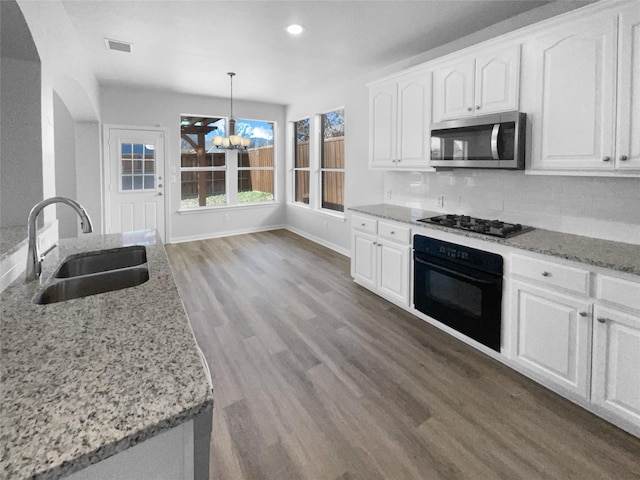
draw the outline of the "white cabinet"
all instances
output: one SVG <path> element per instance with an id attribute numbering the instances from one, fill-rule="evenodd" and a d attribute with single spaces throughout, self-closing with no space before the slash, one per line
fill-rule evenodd
<path id="1" fill-rule="evenodd" d="M 588 294 L 589 272 L 575 268 L 520 255 L 512 255 L 511 270 L 513 274 L 532 282 L 512 281 L 510 285 L 512 312 L 512 359 L 545 383 L 552 383 L 582 398 L 588 398 L 590 389 L 591 343 L 591 303 L 587 297 L 558 293 L 559 289 L 577 293 Z"/>
<path id="2" fill-rule="evenodd" d="M 352 219 L 352 235 L 351 274 L 357 282 L 386 298 L 404 306 L 409 305 L 410 245 L 410 229 L 391 223 L 354 215 Z"/>
<path id="3" fill-rule="evenodd" d="M 640 8 L 635 4 L 621 11 L 619 15 L 618 96 L 616 144 L 615 153 L 615 167 L 620 170 L 635 169 L 640 170 Z"/>
<path id="4" fill-rule="evenodd" d="M 640 282 L 599 274 L 596 284 L 597 303 L 594 310 L 593 364 L 592 402 L 601 408 L 637 425 L 640 425 Z"/>
<path id="5" fill-rule="evenodd" d="M 640 291 L 640 280 L 630 275 L 604 272 L 577 264 L 569 264 L 527 255 L 511 254 L 510 259 L 510 306 L 511 358 L 522 372 L 555 390 L 572 398 L 588 402 L 595 411 L 610 419 L 618 419 L 621 426 L 637 432 L 640 427 Z"/>
<path id="6" fill-rule="evenodd" d="M 425 71 L 419 71 L 397 77 L 370 87 L 370 167 L 375 168 L 395 169 L 412 168 L 428 168 L 428 158 L 427 142 L 429 126 L 429 74 Z"/>
<path id="7" fill-rule="evenodd" d="M 532 145 L 532 166 L 533 170 L 598 171 L 609 172 L 640 168 L 640 91 L 640 12 L 636 5 L 620 12 L 605 12 L 583 20 L 572 22 L 569 29 L 564 25 L 536 40 L 532 48 L 537 80 L 535 91 L 535 104 Z"/>
<path id="8" fill-rule="evenodd" d="M 518 109 L 519 97 L 520 45 L 513 46 L 462 60 L 434 70 L 433 78 L 433 116 L 434 122 L 471 116 Z"/>
<path id="9" fill-rule="evenodd" d="M 592 397 L 593 403 L 639 426 L 640 423 L 640 316 L 631 315 L 607 307 L 596 306 L 594 313 L 596 320 L 594 328 L 593 347 L 594 351 L 593 364 L 594 371 Z"/>

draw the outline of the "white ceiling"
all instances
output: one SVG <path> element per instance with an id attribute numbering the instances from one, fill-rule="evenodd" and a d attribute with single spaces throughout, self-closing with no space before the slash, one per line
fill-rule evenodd
<path id="1" fill-rule="evenodd" d="M 363 75 L 426 51 L 548 2 L 523 0 L 367 1 L 323 1 L 157 0 L 153 1 L 65 0 L 63 4 L 87 52 L 87 56 L 101 84 L 128 85 L 223 97 L 229 95 L 229 80 L 225 72 L 235 71 L 234 98 L 287 104 L 309 92 L 338 81 Z M 133 43 L 131 54 L 107 50 L 104 37 Z M 300 37 L 290 37 L 283 28 L 293 22 L 306 26 L 305 32 Z"/>

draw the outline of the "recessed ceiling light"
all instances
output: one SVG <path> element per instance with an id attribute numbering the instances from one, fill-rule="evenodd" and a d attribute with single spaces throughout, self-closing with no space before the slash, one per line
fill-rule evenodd
<path id="1" fill-rule="evenodd" d="M 287 25 L 286 30 L 287 32 L 292 35 L 297 35 L 301 34 L 304 30 L 304 26 L 297 24 L 292 24 L 288 26 Z"/>

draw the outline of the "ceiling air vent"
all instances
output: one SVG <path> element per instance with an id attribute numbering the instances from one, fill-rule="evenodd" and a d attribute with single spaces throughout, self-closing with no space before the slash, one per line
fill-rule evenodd
<path id="1" fill-rule="evenodd" d="M 132 44 L 127 42 L 109 39 L 105 38 L 104 40 L 106 45 L 108 49 L 118 51 L 129 53 L 131 52 L 131 48 Z"/>

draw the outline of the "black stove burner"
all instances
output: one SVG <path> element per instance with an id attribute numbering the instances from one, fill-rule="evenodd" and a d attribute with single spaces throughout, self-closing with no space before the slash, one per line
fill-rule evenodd
<path id="1" fill-rule="evenodd" d="M 525 226 L 518 224 L 513 224 L 497 220 L 480 219 L 464 215 L 459 215 L 447 214 L 421 219 L 419 219 L 420 222 L 440 225 L 452 228 L 461 229 L 475 232 L 497 237 L 507 238 L 533 230 L 533 227 Z"/>

